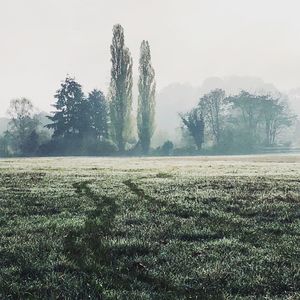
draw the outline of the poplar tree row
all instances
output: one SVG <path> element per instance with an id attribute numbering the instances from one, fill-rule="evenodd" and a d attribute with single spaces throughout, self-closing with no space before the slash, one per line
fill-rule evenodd
<path id="1" fill-rule="evenodd" d="M 113 36 L 111 48 L 111 60 L 112 64 L 109 97 L 110 103 L 111 129 L 112 138 L 116 141 L 119 151 L 123 152 L 131 134 L 132 100 L 132 89 L 133 85 L 132 78 L 132 69 L 133 63 L 129 49 L 125 46 L 124 35 L 124 31 L 121 25 L 118 24 L 113 27 Z M 143 153 L 147 154 L 149 151 L 151 140 L 154 130 L 155 100 L 155 73 L 151 63 L 150 47 L 148 41 L 142 41 L 140 49 L 138 92 L 139 90 L 138 100 L 137 124 L 139 143 L 142 149 Z"/>

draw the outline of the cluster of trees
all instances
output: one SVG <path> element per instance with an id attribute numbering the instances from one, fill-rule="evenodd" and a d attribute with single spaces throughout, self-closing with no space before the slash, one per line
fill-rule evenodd
<path id="1" fill-rule="evenodd" d="M 219 152 L 249 152 L 261 147 L 267 147 L 275 145 L 276 141 L 282 130 L 292 125 L 295 118 L 291 113 L 287 101 L 280 96 L 262 95 L 256 95 L 242 90 L 238 95 L 230 96 L 226 96 L 225 91 L 221 89 L 216 89 L 200 98 L 198 105 L 190 111 L 184 114 L 180 114 L 181 119 L 185 129 L 193 139 L 194 144 L 198 150 L 202 149 L 204 144 L 212 146 L 211 148 Z"/>
<path id="2" fill-rule="evenodd" d="M 110 154 L 115 152 L 122 153 L 132 148 L 144 154 L 148 154 L 154 130 L 155 104 L 155 74 L 151 61 L 150 47 L 148 41 L 141 41 L 139 67 L 137 125 L 138 141 L 134 137 L 132 102 L 132 90 L 133 86 L 132 73 L 133 62 L 129 49 L 125 46 L 124 31 L 121 25 L 117 24 L 113 29 L 113 35 L 111 47 L 111 79 L 109 92 L 107 99 L 100 90 L 94 90 L 86 96 L 82 90 L 82 86 L 71 77 L 67 77 L 55 95 L 54 111 L 48 118 L 50 122 L 46 125 L 47 131 L 43 128 L 37 114 L 36 115 L 32 104 L 27 98 L 12 100 L 9 112 L 11 119 L 9 128 L 1 138 L 1 153 L 5 155 L 97 155 Z M 47 132 L 51 134 L 51 138 L 43 138 Z"/>
<path id="3" fill-rule="evenodd" d="M 31 101 L 25 98 L 21 98 L 19 99 L 15 99 L 10 102 L 10 106 L 8 110 L 8 114 L 10 117 L 8 128 L 0 138 L 0 154 L 3 156 L 17 155 L 28 156 L 36 154 L 40 146 L 49 139 L 49 133 L 43 128 L 41 120 L 42 116 L 36 113 Z"/>
<path id="4" fill-rule="evenodd" d="M 151 141 L 155 127 L 155 74 L 151 61 L 150 47 L 148 41 L 142 41 L 140 48 L 138 90 L 138 100 L 137 115 L 135 119 L 132 112 L 133 62 L 129 49 L 125 46 L 124 31 L 121 25 L 117 24 L 113 29 L 113 35 L 111 47 L 111 78 L 109 92 L 106 98 L 102 91 L 95 89 L 85 96 L 80 84 L 73 77 L 67 77 L 62 83 L 55 95 L 54 112 L 46 118 L 36 113 L 31 101 L 24 98 L 12 100 L 8 112 L 10 117 L 9 128 L 0 139 L 0 154 L 5 156 L 14 155 L 26 156 L 41 155 L 107 155 L 115 153 L 164 155 L 177 154 L 189 154 L 186 148 L 176 149 L 171 141 L 167 141 L 156 149 L 151 149 Z M 258 147 L 275 145 L 282 129 L 290 127 L 295 118 L 290 112 L 287 102 L 281 96 L 261 95 L 256 95 L 243 91 L 233 96 L 226 96 L 225 91 L 217 89 L 205 95 L 200 99 L 198 105 L 188 112 L 179 114 L 182 121 L 182 131 L 188 148 L 195 148 L 197 154 L 205 148 L 220 153 L 252 152 Z"/>

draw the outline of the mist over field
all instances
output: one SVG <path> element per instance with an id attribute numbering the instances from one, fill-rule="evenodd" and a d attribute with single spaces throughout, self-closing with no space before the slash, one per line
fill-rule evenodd
<path id="1" fill-rule="evenodd" d="M 77 299 L 108 300 L 123 299 L 144 300 L 233 299 L 300 300 L 300 55 L 300 0 L 150 0 L 25 0 L 1 0 L 0 8 L 0 299 Z"/>
<path id="2" fill-rule="evenodd" d="M 138 61 L 139 41 L 147 38 L 152 46 L 152 56 L 157 75 L 158 92 L 171 83 L 188 83 L 194 86 L 201 86 L 205 78 L 233 76 L 255 76 L 285 92 L 299 88 L 300 63 L 299 59 L 300 43 L 297 37 L 300 24 L 298 16 L 299 2 L 295 0 L 289 0 L 288 5 L 283 1 L 248 1 L 192 0 L 187 3 L 180 1 L 145 1 L 131 0 L 127 1 L 115 0 L 111 1 L 49 0 L 42 1 L 32 0 L 24 1 L 13 0 L 0 2 L 2 48 L 0 60 L 1 65 L 0 76 L 2 80 L 1 106 L 0 113 L 4 115 L 10 99 L 23 96 L 30 98 L 42 111 L 48 111 L 55 91 L 61 79 L 67 74 L 73 75 L 81 82 L 86 90 L 101 88 L 107 93 L 110 79 L 109 44 L 111 40 L 111 29 L 114 24 L 121 23 L 126 31 L 126 40 L 134 58 L 135 65 Z"/>
<path id="3" fill-rule="evenodd" d="M 132 107 L 135 115 L 138 104 L 138 69 L 140 46 L 141 40 L 148 40 L 151 47 L 152 65 L 155 71 L 156 95 L 156 107 L 154 116 L 155 128 L 151 145 L 156 148 L 169 139 L 177 146 L 182 146 L 180 113 L 185 113 L 196 105 L 202 96 L 214 89 L 223 89 L 227 95 L 236 94 L 243 90 L 253 93 L 279 93 L 288 99 L 292 113 L 296 115 L 300 114 L 300 84 L 298 79 L 300 75 L 300 43 L 297 37 L 300 26 L 297 12 L 300 7 L 297 1 L 290 0 L 288 6 L 282 1 L 248 1 L 192 0 L 187 3 L 180 1 L 146 1 L 130 0 L 126 1 L 114 0 L 109 2 L 69 0 L 61 1 L 13 0 L 0 3 L 0 32 L 3 46 L 0 57 L 0 76 L 2 84 L 0 115 L 0 132 L 3 133 L 8 127 L 8 114 L 9 102 L 13 99 L 24 97 L 30 100 L 36 109 L 46 115 L 53 111 L 54 95 L 64 77 L 68 75 L 75 78 L 82 86 L 82 90 L 86 94 L 94 89 L 100 89 L 108 99 L 111 83 L 110 43 L 113 24 L 121 24 L 124 28 L 126 46 L 130 51 L 133 60 L 132 79 Z M 297 147 L 299 139 L 297 135 L 290 138 L 292 144 Z M 133 122 L 133 136 L 137 137 L 137 133 Z M 279 140 L 278 144 L 287 143 Z"/>

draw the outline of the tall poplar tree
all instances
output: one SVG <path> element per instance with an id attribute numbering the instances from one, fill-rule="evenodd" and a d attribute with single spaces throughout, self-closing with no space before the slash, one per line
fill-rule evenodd
<path id="1" fill-rule="evenodd" d="M 138 88 L 139 92 L 138 101 L 138 110 L 137 121 L 139 141 L 141 145 L 144 154 L 147 154 L 149 151 L 152 136 L 154 132 L 155 101 L 155 90 L 156 86 L 155 81 L 155 73 L 153 68 L 151 64 L 151 58 L 150 47 L 148 41 L 143 40 L 141 44 L 140 50 L 139 71 L 139 77 Z"/>
<path id="2" fill-rule="evenodd" d="M 124 32 L 123 28 L 119 23 L 113 27 L 113 35 L 111 47 L 111 58 L 112 66 L 111 71 L 110 94 L 111 131 L 120 152 L 124 151 L 126 143 L 130 135 L 130 128 L 132 105 L 132 59 L 129 50 L 125 45 L 124 40 Z"/>

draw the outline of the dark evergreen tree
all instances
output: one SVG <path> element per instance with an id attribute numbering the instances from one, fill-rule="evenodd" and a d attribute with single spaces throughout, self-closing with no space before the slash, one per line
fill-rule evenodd
<path id="1" fill-rule="evenodd" d="M 108 131 L 109 113 L 108 104 L 103 93 L 99 90 L 94 89 L 91 93 L 89 93 L 88 99 L 90 115 L 91 119 L 91 126 L 93 134 L 99 139 L 101 139 L 99 140 L 108 139 Z"/>
<path id="2" fill-rule="evenodd" d="M 54 130 L 53 137 L 60 137 L 73 136 L 77 134 L 81 134 L 82 135 L 87 126 L 88 119 L 85 113 L 83 116 L 82 113 L 86 111 L 86 101 L 83 94 L 81 85 L 75 81 L 75 78 L 67 77 L 63 83 L 62 81 L 61 87 L 55 95 L 56 103 L 52 106 L 54 106 L 56 110 L 53 115 L 48 117 L 53 123 L 47 125 L 46 127 L 50 128 Z"/>
<path id="3" fill-rule="evenodd" d="M 92 112 L 89 101 L 83 97 L 81 101 L 76 104 L 75 108 L 74 123 L 75 121 L 74 127 L 78 133 L 77 136 L 81 139 L 83 138 L 91 135 L 93 130 L 92 129 Z"/>

